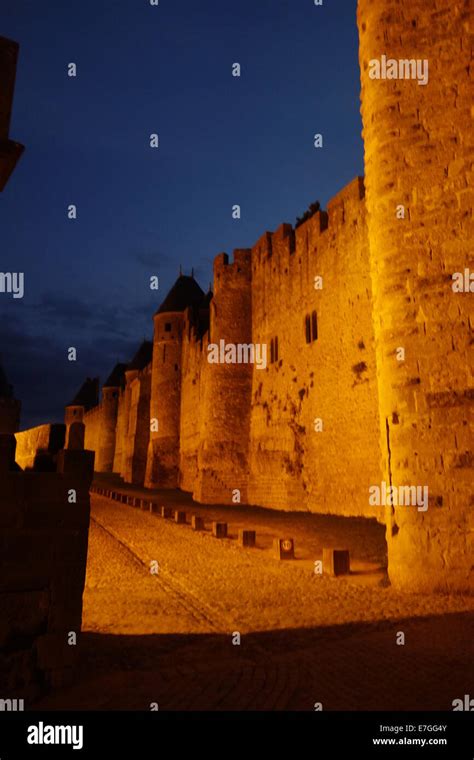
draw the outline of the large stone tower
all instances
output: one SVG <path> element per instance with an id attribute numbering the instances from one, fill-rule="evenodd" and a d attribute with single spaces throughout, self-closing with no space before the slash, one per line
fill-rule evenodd
<path id="1" fill-rule="evenodd" d="M 150 413 L 150 438 L 148 450 L 145 486 L 150 487 L 177 488 L 179 483 L 179 443 L 181 392 L 182 335 L 185 310 L 189 307 L 198 308 L 204 298 L 204 293 L 193 277 L 180 275 L 154 317 L 154 332 Z"/>
<path id="2" fill-rule="evenodd" d="M 193 497 L 199 501 L 213 503 L 247 503 L 251 396 L 253 365 L 249 363 L 209 363 L 206 351 L 203 370 L 203 408 L 201 438 L 198 453 L 198 477 Z M 223 253 L 216 257 L 214 264 L 214 293 L 210 306 L 210 320 L 209 343 L 216 345 L 248 345 L 252 343 L 252 324 L 251 251 L 247 249 L 234 250 L 234 261 L 230 264 L 227 254 Z"/>
<path id="3" fill-rule="evenodd" d="M 19 430 L 21 402 L 14 398 L 13 388 L 8 382 L 2 366 L 0 364 L 0 434 L 14 434 Z"/>
<path id="4" fill-rule="evenodd" d="M 386 484 L 429 486 L 429 507 L 424 513 L 415 506 L 387 506 L 387 535 L 391 584 L 412 590 L 465 590 L 473 588 L 472 558 L 473 514 L 472 475 L 473 459 L 469 423 L 474 398 L 470 328 L 472 324 L 472 293 L 454 291 L 452 275 L 474 267 L 472 209 L 474 204 L 472 104 L 474 100 L 472 53 L 472 9 L 466 0 L 438 0 L 435 4 L 421 0 L 359 0 L 358 14 L 366 188 L 381 431 Z"/>
<path id="5" fill-rule="evenodd" d="M 96 454 L 95 469 L 98 472 L 112 472 L 114 459 L 117 416 L 119 395 L 120 389 L 124 383 L 125 364 L 119 363 L 115 367 L 104 385 L 102 391 L 101 416 L 100 420 L 99 439 L 98 450 Z"/>

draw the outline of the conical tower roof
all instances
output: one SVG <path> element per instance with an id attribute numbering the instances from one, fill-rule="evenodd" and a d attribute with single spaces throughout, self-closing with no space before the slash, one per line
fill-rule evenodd
<path id="1" fill-rule="evenodd" d="M 152 358 L 153 348 L 153 342 L 144 340 L 131 361 L 126 368 L 127 371 L 132 370 L 140 370 L 147 366 L 151 362 Z"/>
<path id="2" fill-rule="evenodd" d="M 155 314 L 160 314 L 170 312 L 181 312 L 190 306 L 199 306 L 203 299 L 204 293 L 194 278 L 190 276 L 180 275 Z"/>
<path id="3" fill-rule="evenodd" d="M 125 363 L 117 363 L 104 384 L 103 388 L 119 388 L 123 384 L 124 376 L 127 366 Z"/>
<path id="4" fill-rule="evenodd" d="M 99 377 L 94 378 L 87 378 L 85 382 L 82 385 L 72 401 L 67 406 L 83 406 L 86 410 L 86 411 L 96 406 L 99 400 Z"/>

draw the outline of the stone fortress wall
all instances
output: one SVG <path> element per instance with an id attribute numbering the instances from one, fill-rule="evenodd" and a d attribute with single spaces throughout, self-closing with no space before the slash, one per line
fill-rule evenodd
<path id="1" fill-rule="evenodd" d="M 104 467 L 151 487 L 178 487 L 191 492 L 196 500 L 211 503 L 244 503 L 282 509 L 374 517 L 386 521 L 390 576 L 393 584 L 415 589 L 472 590 L 472 444 L 472 295 L 453 290 L 452 275 L 473 266 L 472 175 L 473 139 L 471 104 L 473 100 L 471 12 L 466 3 L 441 1 L 434 7 L 419 0 L 407 6 L 396 0 L 359 0 L 358 11 L 365 177 L 353 180 L 327 206 L 295 229 L 284 223 L 274 233 L 266 232 L 252 248 L 236 250 L 232 263 L 224 253 L 215 259 L 213 294 L 198 309 L 194 292 L 188 303 L 175 308 L 169 295 L 155 317 L 154 353 L 149 364 L 150 402 L 137 403 L 137 390 L 127 378 L 118 390 L 114 464 Z M 374 506 L 369 503 L 369 488 L 384 481 L 389 487 L 428 486 L 430 506 L 425 513 L 408 506 Z M 221 341 L 267 346 L 267 368 L 244 364 L 208 363 L 208 346 Z M 371 61 L 382 58 L 426 60 L 430 76 L 423 85 L 414 78 L 373 78 Z M 98 411 L 84 414 L 85 425 L 96 431 Z M 180 278 L 174 287 L 186 291 L 189 278 Z M 133 469 L 128 462 L 134 455 L 142 463 Z M 148 448 L 143 477 L 143 451 Z M 160 427 L 150 433 L 153 419 Z"/>
<path id="2" fill-rule="evenodd" d="M 237 501 L 280 509 L 293 509 L 347 515 L 382 516 L 368 504 L 368 487 L 381 478 L 374 340 L 371 311 L 372 300 L 363 180 L 357 177 L 328 206 L 295 229 L 284 223 L 273 233 L 265 233 L 252 249 L 235 251 L 232 264 L 224 253 L 215 259 L 213 295 L 209 305 L 208 329 L 201 335 L 192 308 L 156 315 L 152 362 L 140 369 L 128 369 L 116 391 L 115 453 L 97 471 L 116 471 L 125 481 L 157 487 L 181 487 L 201 502 L 230 504 Z M 223 340 L 227 344 L 258 344 L 267 350 L 266 367 L 259 370 L 255 364 L 210 364 L 207 345 Z M 86 448 L 99 452 L 101 435 L 111 432 L 111 416 L 105 400 L 82 415 L 86 428 Z M 306 340 L 307 317 L 318 332 Z M 272 343 L 278 341 L 278 358 L 272 355 Z M 185 286 L 190 278 L 181 277 L 176 287 Z"/>

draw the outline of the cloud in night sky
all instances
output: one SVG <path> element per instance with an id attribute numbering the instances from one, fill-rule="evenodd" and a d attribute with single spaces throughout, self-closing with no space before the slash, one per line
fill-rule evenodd
<path id="1" fill-rule="evenodd" d="M 86 376 L 99 376 L 103 382 L 117 361 L 129 361 L 143 338 L 152 336 L 152 312 L 149 305 L 126 306 L 83 302 L 48 293 L 36 304 L 18 308 L 18 301 L 5 308 L 0 325 L 1 358 L 9 381 L 14 385 L 15 396 L 22 401 L 22 428 L 52 421 L 62 421 L 64 405 L 72 398 Z M 77 349 L 77 362 L 68 361 L 67 350 L 71 345 Z"/>

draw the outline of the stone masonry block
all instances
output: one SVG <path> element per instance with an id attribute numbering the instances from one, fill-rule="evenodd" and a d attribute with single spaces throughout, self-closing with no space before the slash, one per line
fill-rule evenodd
<path id="1" fill-rule="evenodd" d="M 245 530 L 241 529 L 239 532 L 239 536 L 238 541 L 240 546 L 248 548 L 253 548 L 256 544 L 256 531 L 252 530 Z"/>
<path id="2" fill-rule="evenodd" d="M 283 560 L 294 559 L 294 540 L 291 538 L 279 538 L 274 540 L 274 553 L 278 559 Z"/>
<path id="3" fill-rule="evenodd" d="M 196 531 L 200 531 L 204 530 L 204 519 L 201 517 L 197 515 L 192 515 L 191 521 L 192 529 Z"/>
<path id="4" fill-rule="evenodd" d="M 350 559 L 349 550 L 345 549 L 329 548 L 323 548 L 323 573 L 334 576 L 344 575 L 350 573 Z"/>
<path id="5" fill-rule="evenodd" d="M 227 523 L 218 522 L 212 521 L 212 533 L 214 537 L 219 538 L 227 538 Z"/>

